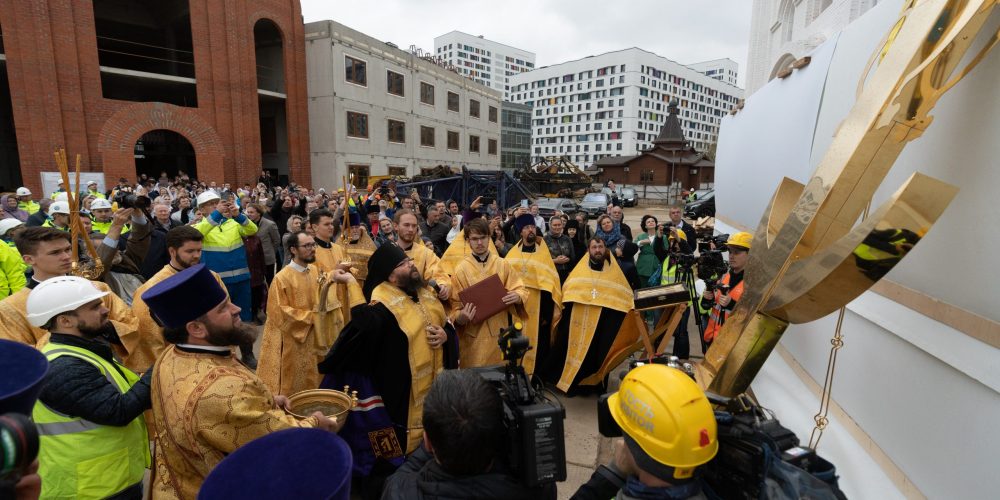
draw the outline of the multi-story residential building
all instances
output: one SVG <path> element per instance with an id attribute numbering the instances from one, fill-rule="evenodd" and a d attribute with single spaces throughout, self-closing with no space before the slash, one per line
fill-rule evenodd
<path id="1" fill-rule="evenodd" d="M 636 155 L 651 146 L 665 120 L 668 101 L 678 99 L 681 125 L 688 142 L 699 151 L 704 151 L 716 141 L 720 119 L 743 97 L 742 89 L 650 52 L 637 48 L 629 48 L 537 69 L 511 77 L 511 101 L 532 106 L 532 160 L 553 156 L 566 156 L 576 164 L 586 166 L 603 157 Z"/>
<path id="2" fill-rule="evenodd" d="M 879 0 L 754 0 L 752 14 L 747 66 L 746 95 L 752 94 L 799 58 L 806 55 L 834 34 L 838 32 L 877 4 Z"/>
<path id="3" fill-rule="evenodd" d="M 365 185 L 369 176 L 394 175 L 411 176 L 438 165 L 495 170 L 499 168 L 500 114 L 501 92 L 486 87 L 429 61 L 333 21 L 307 23 L 305 31 L 309 105 L 310 141 L 312 148 L 313 182 L 316 187 L 339 187 L 343 176 L 351 175 L 355 185 Z"/>
<path id="4" fill-rule="evenodd" d="M 520 167 L 531 165 L 531 113 L 533 109 L 529 106 L 505 101 L 501 105 L 501 168 L 510 170 Z"/>
<path id="5" fill-rule="evenodd" d="M 727 58 L 723 58 L 689 65 L 690 68 L 705 74 L 705 75 L 737 87 L 738 65 L 735 61 Z"/>
<path id="6" fill-rule="evenodd" d="M 490 40 L 458 31 L 453 31 L 434 38 L 434 55 L 442 60 L 455 66 L 458 72 L 489 87 L 504 92 L 504 100 L 510 100 L 510 78 L 515 75 L 535 68 L 535 54 L 531 52 Z"/>

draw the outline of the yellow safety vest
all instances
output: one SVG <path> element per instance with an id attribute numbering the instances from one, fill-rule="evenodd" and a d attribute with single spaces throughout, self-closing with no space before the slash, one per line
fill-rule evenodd
<path id="1" fill-rule="evenodd" d="M 113 223 L 112 221 L 106 222 L 99 222 L 95 220 L 91 223 L 92 231 L 99 232 L 107 236 L 110 227 Z M 124 235 L 130 231 L 130 227 L 126 224 L 122 229 L 121 234 Z"/>
<path id="2" fill-rule="evenodd" d="M 151 462 L 147 430 L 144 418 L 141 414 L 124 427 L 101 425 L 81 418 L 59 414 L 38 400 L 33 408 L 33 418 L 40 435 L 39 460 L 39 474 L 42 479 L 41 499 L 106 498 L 142 481 L 145 470 Z M 72 356 L 90 363 L 99 369 L 103 375 L 124 394 L 139 380 L 139 376 L 118 363 L 113 364 L 85 349 L 69 345 L 50 343 L 40 349 L 50 362 L 61 356 Z"/>
<path id="3" fill-rule="evenodd" d="M 30 215 L 35 214 L 40 208 L 40 204 L 30 200 L 26 202 L 24 201 L 18 201 L 18 208 L 26 211 Z"/>

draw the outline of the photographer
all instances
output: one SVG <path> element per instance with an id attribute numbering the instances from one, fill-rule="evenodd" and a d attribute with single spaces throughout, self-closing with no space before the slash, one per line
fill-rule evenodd
<path id="1" fill-rule="evenodd" d="M 525 499 L 556 498 L 556 492 L 553 484 L 531 489 L 524 486 L 510 473 L 502 458 L 504 446 L 503 404 L 497 391 L 477 373 L 466 370 L 444 371 L 436 379 L 423 403 L 423 443 L 387 481 L 382 500 L 455 498 L 502 499 Z"/>
<path id="2" fill-rule="evenodd" d="M 614 462 L 598 467 L 588 482 L 573 495 L 574 500 L 599 499 L 616 498 L 669 499 L 705 499 L 698 467 L 709 462 L 718 452 L 717 426 L 713 410 L 706 396 L 694 381 L 682 371 L 660 364 L 648 364 L 632 369 L 625 377 L 618 392 L 607 398 L 608 412 L 616 429 L 605 429 L 602 422 L 602 434 L 623 434 L 624 445 L 617 445 Z"/>
<path id="3" fill-rule="evenodd" d="M 667 222 L 666 229 L 669 233 L 666 238 L 662 237 L 664 226 L 660 226 L 657 231 L 658 238 L 654 244 L 654 251 L 662 263 L 659 285 L 667 285 L 682 282 L 685 273 L 690 273 L 693 260 L 687 238 L 686 232 Z M 693 303 L 685 309 L 674 333 L 672 354 L 681 359 L 690 359 L 690 346 L 688 332 L 688 321 Z M 654 320 L 654 325 L 659 319 L 658 313 Z M 664 242 L 669 243 L 669 248 L 665 248 Z"/>
<path id="4" fill-rule="evenodd" d="M 743 272 L 748 261 L 753 235 L 747 232 L 739 232 L 732 235 L 726 243 L 729 254 L 729 264 L 730 270 L 720 279 L 718 287 L 714 290 L 706 289 L 701 301 L 703 308 L 711 307 L 709 318 L 703 337 L 706 343 L 710 343 L 715 339 L 729 314 L 734 310 L 743 293 Z"/>

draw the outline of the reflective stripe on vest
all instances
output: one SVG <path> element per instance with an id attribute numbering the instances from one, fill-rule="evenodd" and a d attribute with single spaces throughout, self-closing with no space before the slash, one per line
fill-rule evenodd
<path id="1" fill-rule="evenodd" d="M 238 276 L 246 274 L 250 272 L 247 267 L 242 268 L 230 271 L 218 272 L 217 275 L 221 278 L 226 278 Z"/>
<path id="2" fill-rule="evenodd" d="M 43 478 L 41 498 L 105 498 L 141 482 L 146 469 L 150 463 L 147 429 L 142 414 L 123 427 L 103 425 L 77 417 L 61 414 L 37 400 L 32 415 L 40 434 L 39 459 L 39 475 Z M 50 343 L 41 349 L 50 362 L 62 356 L 70 356 L 88 362 L 98 369 L 106 379 L 122 393 L 127 392 L 140 379 L 137 375 L 117 363 L 110 362 L 83 348 L 69 345 Z"/>

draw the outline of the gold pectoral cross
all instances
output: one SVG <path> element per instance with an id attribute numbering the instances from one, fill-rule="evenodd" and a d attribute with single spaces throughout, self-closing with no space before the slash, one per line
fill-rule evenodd
<path id="1" fill-rule="evenodd" d="M 592 299 L 596 299 L 598 292 L 596 289 L 592 289 L 591 292 Z"/>

